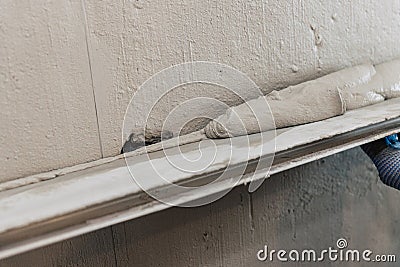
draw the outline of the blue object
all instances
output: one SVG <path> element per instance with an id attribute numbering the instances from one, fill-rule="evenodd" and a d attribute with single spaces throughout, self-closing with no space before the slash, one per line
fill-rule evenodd
<path id="1" fill-rule="evenodd" d="M 380 140 L 367 144 L 363 145 L 362 148 L 366 154 L 370 157 L 378 170 L 381 181 L 385 184 L 396 189 L 400 190 L 400 143 L 398 133 L 387 137 L 382 140 Z"/>
<path id="2" fill-rule="evenodd" d="M 388 146 L 395 149 L 400 149 L 400 143 L 399 139 L 398 134 L 394 134 L 394 135 L 389 136 L 385 138 L 385 141 Z"/>

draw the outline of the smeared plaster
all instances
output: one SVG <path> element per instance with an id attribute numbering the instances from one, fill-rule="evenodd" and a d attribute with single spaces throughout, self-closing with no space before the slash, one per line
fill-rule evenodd
<path id="1" fill-rule="evenodd" d="M 394 60 L 379 65 L 375 68 L 369 64 L 349 68 L 294 86 L 289 87 L 280 91 L 274 91 L 264 97 L 249 101 L 238 106 L 230 108 L 227 112 L 208 124 L 205 129 L 208 138 L 224 138 L 256 133 L 264 131 L 294 126 L 319 121 L 344 114 L 346 111 L 378 103 L 384 100 L 400 96 L 400 60 Z M 273 120 L 266 115 L 270 111 Z M 269 105 L 270 110 L 266 107 Z"/>
<path id="2" fill-rule="evenodd" d="M 394 37 L 400 32 L 400 25 L 396 23 L 400 6 L 398 1 L 390 0 L 381 2 L 367 1 L 310 2 L 306 1 L 234 1 L 224 0 L 216 2 L 204 1 L 181 1 L 178 7 L 175 1 L 146 1 L 140 2 L 142 9 L 135 8 L 134 3 L 129 1 L 122 2 L 86 0 L 87 8 L 94 81 L 98 100 L 100 127 L 104 153 L 106 156 L 118 154 L 121 148 L 121 126 L 126 108 L 132 96 L 142 83 L 162 69 L 181 63 L 201 60 L 224 63 L 246 73 L 266 93 L 320 77 L 328 73 L 367 62 L 378 64 L 400 55 L 400 47 Z M 241 101 L 219 87 L 198 85 L 190 87 L 178 88 L 161 99 L 148 122 L 149 129 L 161 129 L 162 122 L 170 111 L 188 99 L 201 96 L 210 97 L 221 100 L 231 106 L 237 106 Z M 204 128 L 209 120 L 200 120 L 185 129 L 186 133 Z M 180 128 L 185 118 L 183 116 L 171 124 L 171 128 Z M 207 106 L 210 116 L 218 117 L 220 110 Z M 192 111 L 188 106 L 186 112 L 189 116 Z M 143 121 L 139 111 L 138 121 Z"/>
<path id="3" fill-rule="evenodd" d="M 375 66 L 376 74 L 372 76 L 371 81 L 367 83 L 360 85 L 348 88 L 342 91 L 346 105 L 347 110 L 355 109 L 377 103 L 384 101 L 384 100 L 393 98 L 400 97 L 400 59 L 390 61 Z"/>

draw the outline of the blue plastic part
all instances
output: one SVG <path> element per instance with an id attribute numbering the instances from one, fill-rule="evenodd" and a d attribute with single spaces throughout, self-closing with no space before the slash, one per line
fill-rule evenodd
<path id="1" fill-rule="evenodd" d="M 400 149 L 400 143 L 399 139 L 398 134 L 394 134 L 394 135 L 389 136 L 385 138 L 385 141 L 388 146 L 395 149 Z"/>

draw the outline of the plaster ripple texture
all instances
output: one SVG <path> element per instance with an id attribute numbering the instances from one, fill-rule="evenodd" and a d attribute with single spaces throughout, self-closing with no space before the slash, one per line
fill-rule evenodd
<path id="1" fill-rule="evenodd" d="M 383 101 L 389 99 L 400 97 L 400 59 L 387 62 L 375 66 L 376 74 L 372 76 L 370 81 L 367 83 L 352 87 L 342 91 L 346 105 L 347 110 L 351 110 L 378 103 Z"/>
<path id="2" fill-rule="evenodd" d="M 1 181 L 71 165 L 105 156 L 117 155 L 122 145 L 121 130 L 124 114 L 131 97 L 143 82 L 162 69 L 181 63 L 198 60 L 220 62 L 241 70 L 257 83 L 265 93 L 319 77 L 337 70 L 364 63 L 380 63 L 400 56 L 400 48 L 395 37 L 400 34 L 400 2 L 394 0 L 376 1 L 294 1 L 210 1 L 172 0 L 106 1 L 84 0 L 46 2 L 41 0 L 34 3 L 4 0 L 0 6 L 0 43 L 1 128 Z M 161 100 L 151 115 L 149 125 L 158 128 L 169 112 L 185 100 L 202 95 L 222 100 L 231 106 L 239 104 L 240 100 L 221 88 L 198 85 L 175 89 Z M 208 120 L 199 120 L 186 127 L 187 132 L 202 128 L 207 124 Z M 212 118 L 224 113 L 217 107 L 204 108 Z M 95 107 L 92 94 L 91 76 L 95 93 L 100 132 L 97 131 Z M 175 119 L 176 126 L 180 126 L 185 116 Z M 87 19 L 88 34 L 85 38 L 85 14 Z M 138 105 L 138 116 L 146 116 L 141 113 Z M 97 142 L 100 133 L 101 145 Z"/>
<path id="3" fill-rule="evenodd" d="M 400 97 L 400 60 L 397 59 L 374 66 L 366 64 L 344 69 L 325 76 L 277 91 L 273 91 L 269 94 L 228 109 L 225 113 L 209 123 L 205 128 L 206 135 L 210 138 L 224 138 L 257 133 L 265 131 L 294 126 L 323 120 L 344 114 L 347 110 L 351 110 L 379 103 L 388 99 Z"/>
<path id="4" fill-rule="evenodd" d="M 290 86 L 280 91 L 274 91 L 266 95 L 229 109 L 222 115 L 208 124 L 205 129 L 207 136 L 211 138 L 224 138 L 256 133 L 271 130 L 304 124 L 319 121 L 344 114 L 346 111 L 346 106 L 341 92 L 357 85 L 367 83 L 376 72 L 372 65 L 363 65 L 341 70 L 314 80 L 308 81 L 294 86 Z"/>

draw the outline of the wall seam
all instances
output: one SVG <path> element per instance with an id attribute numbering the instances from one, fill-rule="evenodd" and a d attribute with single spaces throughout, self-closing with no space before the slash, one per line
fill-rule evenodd
<path id="1" fill-rule="evenodd" d="M 94 84 L 93 71 L 91 59 L 91 57 L 89 45 L 89 29 L 86 10 L 85 1 L 86 0 L 81 0 L 83 14 L 84 20 L 84 28 L 86 45 L 88 61 L 89 68 L 91 81 L 92 91 L 96 116 L 96 120 L 98 133 L 98 137 L 100 150 L 101 158 L 104 158 L 104 154 L 101 136 L 100 129 L 99 115 L 96 98 L 95 88 Z"/>

